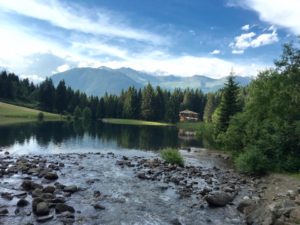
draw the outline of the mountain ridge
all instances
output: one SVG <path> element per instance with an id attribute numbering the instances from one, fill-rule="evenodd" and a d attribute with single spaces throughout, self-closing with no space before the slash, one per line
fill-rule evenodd
<path id="1" fill-rule="evenodd" d="M 122 90 L 128 89 L 131 85 L 137 88 L 141 88 L 149 83 L 154 86 L 159 86 L 164 89 L 173 90 L 176 88 L 182 88 L 201 89 L 204 93 L 216 91 L 223 87 L 227 77 L 216 79 L 203 75 L 196 75 L 189 77 L 183 77 L 170 74 L 171 75 L 157 75 L 141 71 L 138 71 L 131 68 L 123 67 L 118 69 L 114 69 L 107 67 L 92 68 L 88 67 L 82 68 L 75 68 L 59 73 L 55 74 L 51 77 L 55 86 L 60 82 L 58 81 L 64 80 L 67 86 L 69 86 L 75 90 L 79 90 L 89 95 L 102 96 L 106 93 L 111 94 L 120 94 Z M 252 78 L 248 77 L 236 76 L 236 81 L 242 86 L 249 84 Z"/>

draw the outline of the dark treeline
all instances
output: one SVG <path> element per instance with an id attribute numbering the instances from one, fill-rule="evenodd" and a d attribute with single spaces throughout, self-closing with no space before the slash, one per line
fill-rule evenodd
<path id="1" fill-rule="evenodd" d="M 60 81 L 56 88 L 51 79 L 48 78 L 38 85 L 31 84 L 28 79 L 21 79 L 13 73 L 8 73 L 4 71 L 0 75 L 0 99 L 25 103 L 39 109 L 51 112 L 68 115 L 74 114 L 75 118 L 82 117 L 91 117 L 92 119 L 107 118 L 117 118 L 140 119 L 156 121 L 161 121 L 174 122 L 178 121 L 178 115 L 181 110 L 188 109 L 199 113 L 200 119 L 204 118 L 207 121 L 211 121 L 212 114 L 220 99 L 219 94 L 204 94 L 200 90 L 186 89 L 185 90 L 177 89 L 173 91 L 164 90 L 159 87 L 154 87 L 149 84 L 142 89 L 137 89 L 133 87 L 123 91 L 119 96 L 107 94 L 102 97 L 88 96 L 85 94 L 67 87 L 64 81 Z"/>

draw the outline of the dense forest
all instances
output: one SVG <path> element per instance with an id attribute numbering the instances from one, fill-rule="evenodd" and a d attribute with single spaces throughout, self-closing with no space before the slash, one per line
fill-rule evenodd
<path id="1" fill-rule="evenodd" d="M 233 79 L 229 78 L 227 83 L 222 92 L 222 98 L 220 103 L 214 113 L 216 118 L 214 122 L 215 134 L 215 139 L 219 142 L 219 147 L 232 152 L 238 169 L 244 172 L 249 172 L 262 173 L 269 170 L 276 171 L 283 171 L 300 172 L 300 49 L 296 48 L 293 44 L 286 44 L 283 48 L 283 52 L 281 58 L 275 61 L 275 68 L 260 72 L 256 79 L 247 87 L 246 95 L 244 99 L 244 103 L 239 102 L 238 95 L 242 92 L 235 83 Z"/>
<path id="2" fill-rule="evenodd" d="M 37 86 L 31 83 L 26 79 L 22 80 L 14 74 L 5 71 L 0 74 L 0 99 L 7 101 L 26 103 L 31 106 L 45 111 L 68 115 L 73 115 L 77 118 L 86 115 L 90 115 L 92 119 L 109 118 L 117 118 L 140 119 L 156 121 L 178 122 L 178 115 L 180 110 L 189 109 L 199 113 L 200 120 L 204 117 L 206 121 L 211 121 L 212 114 L 220 99 L 220 93 L 214 94 L 204 94 L 199 90 L 187 89 L 183 90 L 179 89 L 172 91 L 163 90 L 159 87 L 153 87 L 150 83 L 142 89 L 137 89 L 133 87 L 123 91 L 119 96 L 106 94 L 104 97 L 87 96 L 86 94 L 73 90 L 65 85 L 65 81 L 60 81 L 57 87 L 54 86 L 52 80 L 48 78 Z"/>

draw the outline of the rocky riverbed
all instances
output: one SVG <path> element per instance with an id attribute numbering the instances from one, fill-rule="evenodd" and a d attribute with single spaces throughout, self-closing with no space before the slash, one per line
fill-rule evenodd
<path id="1" fill-rule="evenodd" d="M 184 224 L 188 225 L 217 224 L 294 224 L 298 217 L 300 200 L 296 182 L 293 190 L 289 190 L 280 197 L 273 199 L 266 199 L 266 191 L 271 186 L 266 179 L 242 176 L 233 170 L 221 164 L 207 163 L 210 159 L 214 161 L 228 157 L 218 154 L 214 155 L 208 154 L 202 155 L 202 161 L 197 158 L 197 154 L 186 153 L 186 167 L 180 167 L 165 163 L 154 153 L 141 154 L 127 153 L 81 153 L 46 155 L 11 155 L 7 152 L 1 152 L 0 165 L 0 224 L 117 224 L 170 224 L 177 225 Z M 268 206 L 272 203 L 274 207 Z"/>

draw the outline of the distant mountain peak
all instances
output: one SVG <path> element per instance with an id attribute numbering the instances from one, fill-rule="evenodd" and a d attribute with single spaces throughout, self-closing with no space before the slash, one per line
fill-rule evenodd
<path id="1" fill-rule="evenodd" d="M 56 86 L 60 80 L 65 80 L 65 84 L 76 90 L 79 90 L 88 94 L 89 95 L 103 96 L 106 92 L 110 94 L 120 94 L 122 90 L 128 89 L 131 85 L 137 88 L 141 88 L 150 83 L 154 86 L 159 86 L 164 89 L 172 90 L 176 88 L 183 88 L 201 89 L 204 93 L 213 92 L 223 87 L 226 77 L 216 79 L 203 75 L 196 75 L 189 77 L 176 76 L 171 74 L 167 75 L 159 75 L 147 72 L 138 71 L 128 67 L 124 67 L 117 69 L 101 66 L 102 67 L 94 68 L 88 67 L 74 68 L 64 72 L 55 74 L 51 78 Z M 250 77 L 244 77 L 236 76 L 236 80 L 242 87 L 250 83 L 251 79 Z"/>

